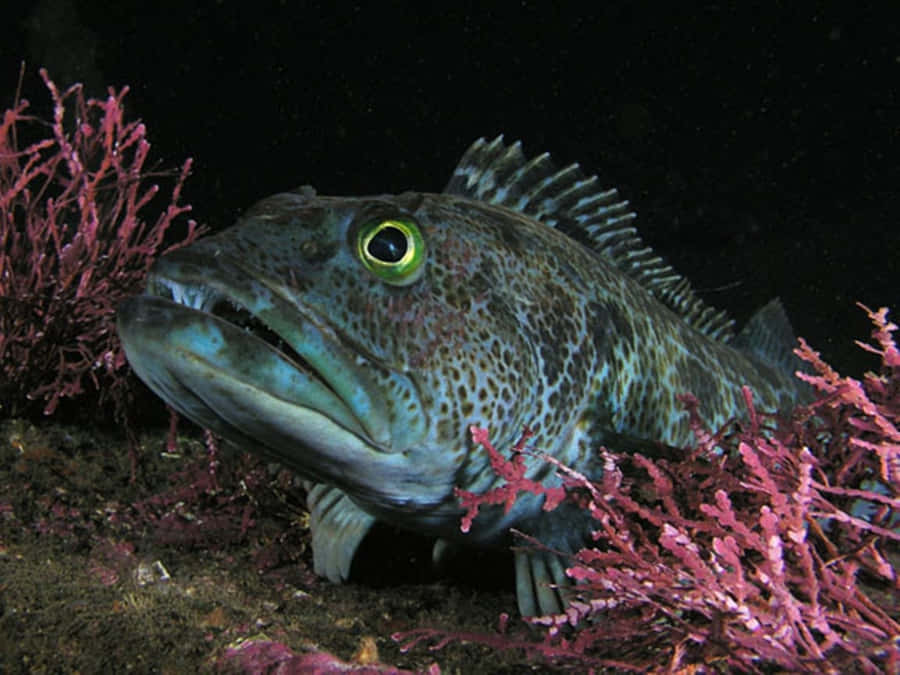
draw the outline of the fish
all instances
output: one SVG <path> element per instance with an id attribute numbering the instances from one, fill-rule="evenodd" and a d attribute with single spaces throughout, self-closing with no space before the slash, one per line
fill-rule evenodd
<path id="1" fill-rule="evenodd" d="M 641 240 L 629 202 L 574 163 L 559 169 L 547 153 L 527 158 L 520 142 L 508 144 L 502 136 L 477 140 L 463 155 L 443 193 L 409 192 L 358 197 L 322 196 L 308 185 L 265 198 L 245 212 L 234 226 L 162 256 L 149 272 L 145 293 L 127 299 L 117 310 L 117 329 L 130 365 L 147 386 L 179 413 L 236 445 L 293 469 L 307 488 L 315 572 L 336 583 L 346 582 L 359 544 L 376 521 L 436 538 L 440 546 L 509 547 L 512 527 L 541 541 L 543 548 L 514 550 L 516 598 L 522 616 L 561 612 L 567 604 L 566 556 L 590 542 L 591 518 L 574 507 L 542 511 L 543 497 L 522 493 L 508 511 L 501 506 L 482 507 L 467 533 L 460 531 L 462 509 L 453 488 L 482 493 L 500 484 L 486 451 L 471 439 L 470 426 L 487 428 L 496 447 L 511 447 L 527 427 L 533 447 L 596 480 L 603 475 L 599 448 L 628 452 L 649 443 L 684 448 L 693 438 L 679 394 L 690 392 L 701 401 L 709 425 L 721 426 L 744 411 L 741 386 L 751 387 L 759 410 L 786 411 L 803 395 L 795 370 L 793 331 L 777 298 L 756 312 L 739 332 L 728 314 L 705 303 L 686 280 Z M 561 482 L 552 462 L 535 452 L 526 456 L 527 477 L 554 486 Z"/>

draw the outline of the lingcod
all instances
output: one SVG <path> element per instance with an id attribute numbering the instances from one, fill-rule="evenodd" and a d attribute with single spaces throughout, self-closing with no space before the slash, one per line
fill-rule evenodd
<path id="1" fill-rule="evenodd" d="M 358 545 L 377 520 L 453 543 L 483 547 L 509 546 L 511 527 L 532 536 L 545 546 L 515 551 L 516 596 L 522 615 L 557 612 L 565 605 L 565 554 L 579 549 L 590 536 L 590 519 L 573 507 L 542 511 L 543 498 L 523 492 L 509 511 L 500 506 L 482 508 L 467 534 L 460 531 L 461 508 L 453 487 L 481 493 L 500 483 L 485 450 L 471 440 L 471 425 L 488 428 L 496 447 L 510 447 L 527 427 L 534 447 L 591 478 L 601 477 L 600 447 L 627 452 L 632 443 L 688 444 L 692 436 L 678 394 L 696 395 L 711 426 L 725 423 L 743 410 L 740 388 L 750 386 L 760 409 L 785 410 L 798 398 L 800 385 L 792 373 L 793 333 L 777 299 L 758 311 L 738 333 L 728 315 L 707 305 L 685 279 L 641 241 L 629 203 L 574 164 L 561 169 L 545 154 L 531 158 L 501 137 L 477 140 L 462 157 L 444 192 L 352 197 L 320 196 L 309 186 L 265 198 L 247 211 L 233 227 L 161 257 L 150 272 L 145 293 L 127 300 L 118 310 L 118 330 L 131 366 L 151 389 L 181 414 L 236 445 L 275 460 L 297 472 L 307 488 L 315 572 L 335 582 L 346 581 Z M 527 457 L 527 477 L 553 485 L 561 480 L 547 458 L 534 452 Z"/>

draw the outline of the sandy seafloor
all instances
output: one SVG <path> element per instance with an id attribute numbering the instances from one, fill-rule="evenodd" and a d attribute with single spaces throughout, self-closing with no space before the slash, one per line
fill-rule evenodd
<path id="1" fill-rule="evenodd" d="M 218 672 L 225 649 L 248 639 L 276 641 L 301 654 L 319 649 L 351 662 L 382 663 L 418 671 L 438 662 L 443 673 L 522 672 L 535 666 L 520 653 L 498 653 L 484 647 L 452 645 L 434 654 L 423 647 L 403 654 L 389 635 L 424 625 L 463 631 L 494 631 L 501 610 L 516 614 L 511 584 L 511 559 L 474 554 L 462 561 L 457 574 L 439 581 L 430 570 L 427 542 L 380 531 L 361 553 L 367 564 L 353 568 L 360 581 L 339 587 L 313 576 L 302 507 L 287 491 L 266 485 L 241 494 L 241 486 L 223 484 L 220 495 L 235 494 L 238 516 L 252 500 L 265 499 L 242 540 L 223 545 L 219 536 L 188 535 L 176 542 L 152 522 L 137 515 L 133 503 L 167 492 L 173 475 L 207 453 L 199 437 L 181 438 L 177 453 L 165 453 L 165 432 L 141 436 L 141 462 L 133 482 L 126 439 L 117 433 L 54 424 L 38 427 L 20 419 L 0 424 L 0 673 L 151 673 Z M 171 504 L 181 523 L 223 512 L 222 508 L 200 512 L 195 506 Z M 252 460 L 229 455 L 219 470 L 225 484 L 230 473 L 239 475 Z M 279 558 L 275 566 L 260 573 L 260 555 Z M 239 518 L 212 531 L 233 533 L 239 529 Z M 418 583 L 402 583 L 404 573 Z"/>

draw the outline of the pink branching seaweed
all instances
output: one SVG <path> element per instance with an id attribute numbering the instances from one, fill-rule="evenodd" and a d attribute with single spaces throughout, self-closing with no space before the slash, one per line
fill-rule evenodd
<path id="1" fill-rule="evenodd" d="M 810 364 L 815 374 L 797 373 L 819 392 L 813 404 L 798 407 L 789 420 L 757 412 L 749 389 L 743 389 L 748 421 L 712 432 L 701 422 L 700 405 L 692 395 L 683 397 L 697 441 L 681 458 L 654 459 L 602 450 L 606 471 L 596 482 L 546 456 L 558 469 L 569 496 L 593 515 L 594 544 L 573 555 L 567 573 L 575 582 L 572 602 L 563 614 L 530 618 L 526 622 L 546 628 L 542 640 L 504 634 L 462 636 L 426 628 L 395 635 L 407 649 L 425 640 L 437 648 L 455 640 L 477 641 L 498 648 L 520 648 L 553 663 L 591 668 L 603 665 L 644 672 L 885 672 L 900 670 L 900 610 L 896 564 L 900 486 L 900 358 L 885 311 L 867 311 L 875 324 L 874 343 L 861 345 L 881 357 L 881 373 L 869 373 L 860 381 L 840 376 L 802 341 L 797 355 Z M 523 479 L 515 461 L 490 453 L 507 484 L 480 497 L 461 492 L 469 519 L 480 504 L 510 503 L 510 492 L 546 493 Z M 485 434 L 472 437 L 490 451 Z"/>
<path id="2" fill-rule="evenodd" d="M 865 520 L 855 519 L 855 526 L 862 531 L 870 531 L 882 535 L 887 534 L 878 525 L 889 525 L 897 513 L 897 497 L 900 492 L 900 363 L 900 354 L 891 334 L 898 328 L 887 319 L 887 310 L 883 308 L 876 312 L 860 304 L 875 325 L 872 335 L 875 345 L 856 341 L 860 347 L 880 357 L 882 364 L 880 373 L 867 372 L 862 381 L 839 375 L 801 338 L 797 355 L 812 366 L 816 374 L 798 373 L 798 377 L 810 383 L 823 396 L 809 408 L 825 421 L 824 428 L 812 428 L 816 434 L 829 433 L 828 458 L 833 474 L 830 483 L 822 486 L 823 491 L 834 496 L 866 500 L 871 506 L 871 512 Z M 880 487 L 872 494 L 861 495 L 857 489 L 859 485 Z M 842 521 L 850 517 L 843 513 L 824 514 Z"/>
<path id="3" fill-rule="evenodd" d="M 466 511 L 462 519 L 461 528 L 462 532 L 468 532 L 481 506 L 491 504 L 504 504 L 506 512 L 511 509 L 521 491 L 526 491 L 545 496 L 543 508 L 546 512 L 556 508 L 565 497 L 565 489 L 558 487 L 545 488 L 541 483 L 527 478 L 525 474 L 527 470 L 523 452 L 527 441 L 533 433 L 526 429 L 514 447 L 512 460 L 507 460 L 490 443 L 488 430 L 473 426 L 469 428 L 473 440 L 488 452 L 492 469 L 507 482 L 480 495 L 454 487 L 455 494 Z"/>
<path id="4" fill-rule="evenodd" d="M 416 675 L 411 671 L 377 663 L 357 663 L 345 661 L 328 652 L 322 651 L 312 646 L 305 650 L 298 652 L 284 644 L 265 639 L 250 639 L 228 647 L 224 652 L 213 664 L 213 671 L 219 673 L 270 673 L 274 675 L 286 675 L 307 673 L 312 675 L 346 673 L 353 675 Z M 418 671 L 424 675 L 441 675 L 440 667 L 435 663 L 423 671 Z"/>
<path id="5" fill-rule="evenodd" d="M 0 126 L 0 402 L 0 415 L 19 414 L 30 407 L 28 401 L 43 401 L 45 414 L 53 413 L 61 398 L 80 395 L 88 382 L 101 397 L 112 396 L 118 407 L 124 390 L 125 357 L 114 328 L 114 308 L 124 297 L 139 291 L 150 265 L 162 251 L 163 238 L 177 217 L 191 209 L 178 201 L 192 162 L 187 160 L 179 171 L 162 173 L 174 177 L 174 184 L 153 225 L 146 223 L 144 215 L 159 191 L 145 166 L 150 147 L 143 123 L 125 120 L 123 99 L 129 89 L 111 90 L 105 100 L 86 99 L 80 84 L 61 92 L 42 69 L 41 74 L 53 100 L 53 120 L 44 121 L 27 114 L 28 102 L 22 99 L 4 113 Z M 192 242 L 202 230 L 189 220 L 185 237 L 172 248 Z M 18 148 L 19 137 L 41 136 L 23 149 Z"/>

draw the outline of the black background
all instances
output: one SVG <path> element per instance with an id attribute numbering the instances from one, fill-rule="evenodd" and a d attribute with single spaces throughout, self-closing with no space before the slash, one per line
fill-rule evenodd
<path id="1" fill-rule="evenodd" d="M 773 295 L 783 298 L 796 331 L 852 375 L 874 364 L 851 341 L 869 335 L 868 323 L 854 301 L 897 309 L 900 112 L 900 43 L 892 4 L 746 3 L 598 3 L 589 11 L 572 4 L 525 2 L 482 5 L 443 3 L 438 11 L 413 3 L 220 2 L 216 3 L 84 3 L 41 0 L 5 8 L 0 36 L 0 95 L 5 108 L 13 101 L 20 62 L 26 60 L 25 96 L 39 109 L 47 101 L 36 71 L 44 65 L 59 85 L 81 80 L 97 96 L 109 85 L 130 85 L 127 110 L 147 122 L 154 158 L 174 167 L 189 155 L 197 162 L 185 194 L 197 219 L 219 230 L 260 197 L 308 182 L 326 195 L 441 190 L 458 158 L 474 138 L 499 134 L 523 141 L 527 154 L 550 151 L 560 164 L 577 161 L 633 202 L 642 236 L 692 281 L 707 301 L 731 311 L 741 322 Z"/>

